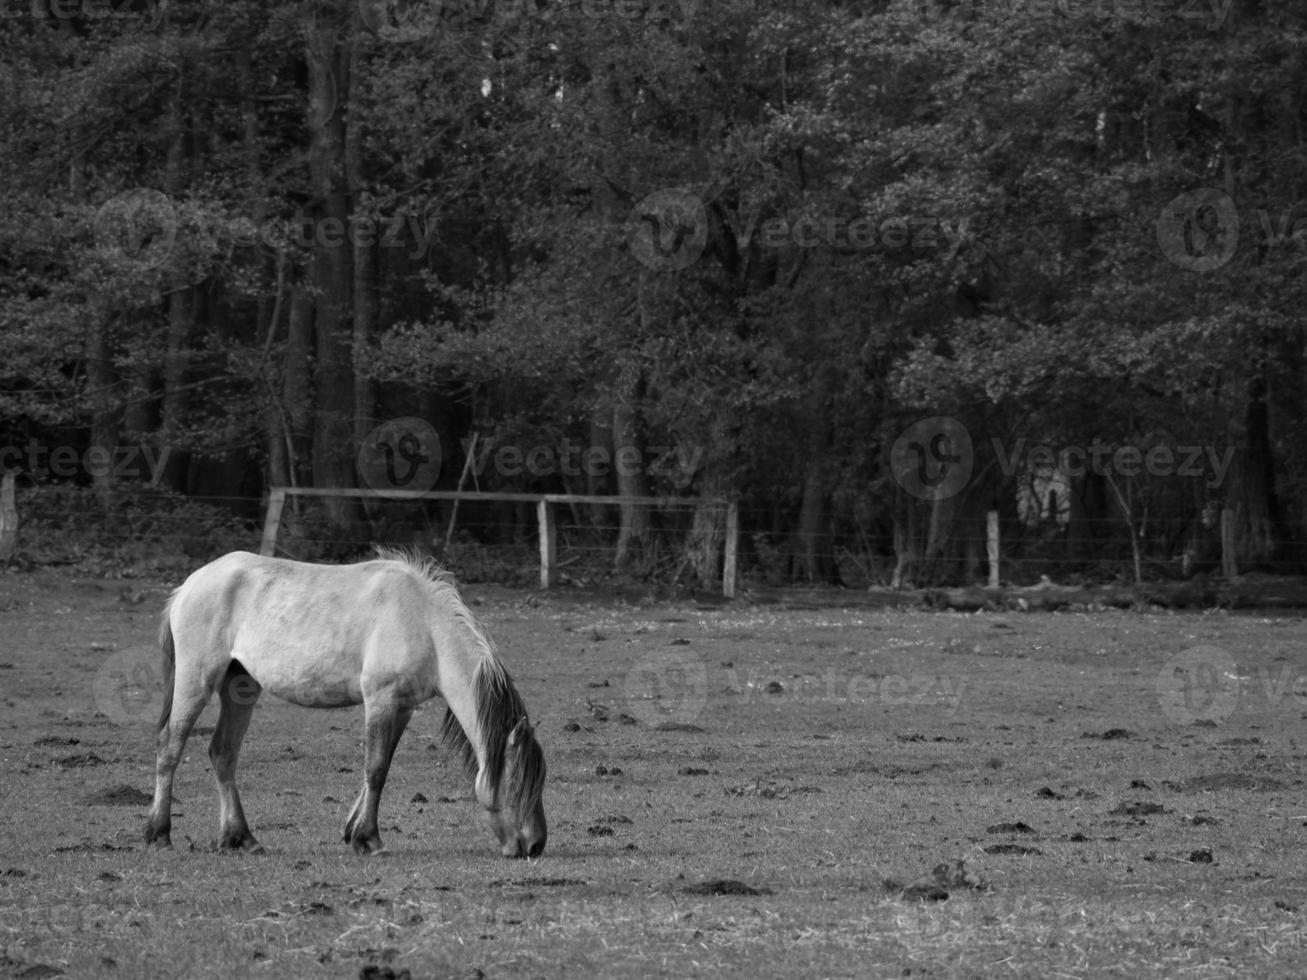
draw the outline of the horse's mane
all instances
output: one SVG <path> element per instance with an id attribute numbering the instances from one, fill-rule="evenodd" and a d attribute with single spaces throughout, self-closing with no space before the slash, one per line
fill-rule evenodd
<path id="1" fill-rule="evenodd" d="M 483 655 L 474 675 L 473 686 L 478 709 L 478 724 L 486 743 L 486 775 L 496 794 L 503 774 L 508 737 L 516 723 L 527 716 L 526 709 L 506 669 L 498 657 L 492 640 L 461 597 L 454 576 L 431 557 L 401 550 L 377 547 L 379 558 L 401 562 L 424 580 L 434 600 L 468 630 Z M 541 791 L 544 776 L 543 755 L 532 737 L 523 754 L 523 764 L 514 772 L 509 794 L 515 803 L 528 802 Z M 467 772 L 474 777 L 478 772 L 477 754 L 467 734 L 451 711 L 447 709 L 441 728 L 441 739 L 459 755 Z"/>

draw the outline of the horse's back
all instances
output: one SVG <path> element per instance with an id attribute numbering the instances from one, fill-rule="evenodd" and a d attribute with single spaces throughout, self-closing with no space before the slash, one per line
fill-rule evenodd
<path id="1" fill-rule="evenodd" d="M 431 637 L 425 626 L 425 595 L 418 575 L 401 561 L 377 560 L 349 565 L 320 565 L 233 551 L 194 572 L 174 595 L 169 613 L 179 649 L 193 644 L 195 655 L 211 658 L 215 665 L 237 659 L 259 683 L 281 697 L 303 704 L 357 704 L 363 676 L 402 650 L 406 658 L 423 659 Z M 315 685 L 330 687 L 330 693 L 316 692 Z"/>

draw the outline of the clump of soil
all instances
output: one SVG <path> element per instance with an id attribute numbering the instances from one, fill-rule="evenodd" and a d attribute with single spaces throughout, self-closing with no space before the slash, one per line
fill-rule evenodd
<path id="1" fill-rule="evenodd" d="M 149 806 L 152 802 L 151 796 L 130 785 L 122 784 L 116 786 L 105 788 L 92 793 L 82 799 L 81 804 L 89 806 Z"/>
<path id="2" fill-rule="evenodd" d="M 990 891 L 990 884 L 966 869 L 964 861 L 958 860 L 951 865 L 945 862 L 936 865 L 930 873 L 919 878 L 901 888 L 901 897 L 908 900 L 927 901 L 943 901 L 949 898 L 951 892 L 966 889 L 981 891 Z M 885 883 L 887 890 L 900 890 L 900 885 L 888 879 Z"/>
<path id="3" fill-rule="evenodd" d="M 757 888 L 735 879 L 711 879 L 702 882 L 686 886 L 683 890 L 688 894 L 721 896 L 725 895 L 740 896 L 756 896 L 773 894 L 770 888 Z"/>

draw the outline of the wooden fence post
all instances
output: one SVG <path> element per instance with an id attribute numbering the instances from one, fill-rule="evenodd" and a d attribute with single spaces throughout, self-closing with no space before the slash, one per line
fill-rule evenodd
<path id="1" fill-rule="evenodd" d="M 551 503 L 546 499 L 541 499 L 537 504 L 541 564 L 540 571 L 540 587 L 547 590 L 550 586 L 556 566 L 556 527 Z"/>
<path id="2" fill-rule="evenodd" d="M 723 595 L 727 598 L 734 598 L 736 590 L 739 527 L 739 507 L 737 501 L 730 501 L 727 505 L 725 535 L 725 549 L 723 565 Z"/>
<path id="3" fill-rule="evenodd" d="M 15 475 L 13 471 L 5 471 L 0 479 L 0 562 L 7 562 L 13 555 L 16 545 L 16 535 L 19 522 L 19 517 L 16 506 L 15 485 Z"/>
<path id="4" fill-rule="evenodd" d="M 1232 581 L 1237 577 L 1237 569 L 1234 513 L 1232 509 L 1226 508 L 1221 510 L 1220 533 L 1222 553 L 1222 571 L 1224 579 Z"/>
<path id="5" fill-rule="evenodd" d="M 1000 534 L 999 515 L 997 510 L 989 510 L 987 514 L 986 530 L 987 529 L 988 584 L 989 588 L 1000 588 Z"/>
<path id="6" fill-rule="evenodd" d="M 271 489 L 270 493 L 260 549 L 260 555 L 271 556 L 275 555 L 276 541 L 286 496 L 285 488 L 277 487 Z"/>

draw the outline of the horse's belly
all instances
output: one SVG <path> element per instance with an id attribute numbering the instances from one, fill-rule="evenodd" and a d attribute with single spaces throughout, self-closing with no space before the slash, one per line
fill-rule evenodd
<path id="1" fill-rule="evenodd" d="M 356 689 L 352 693 L 349 689 L 308 691 L 293 689 L 282 689 L 268 688 L 269 692 L 286 701 L 300 706 L 314 708 L 342 708 L 360 704 L 363 700 L 361 692 Z"/>
<path id="2" fill-rule="evenodd" d="M 294 667 L 265 663 L 253 665 L 245 664 L 247 670 L 264 691 L 286 701 L 302 706 L 326 708 L 356 705 L 364 701 L 360 673 L 357 666 L 349 664 L 336 665 L 336 670 L 322 664 L 309 668 L 302 666 Z"/>

